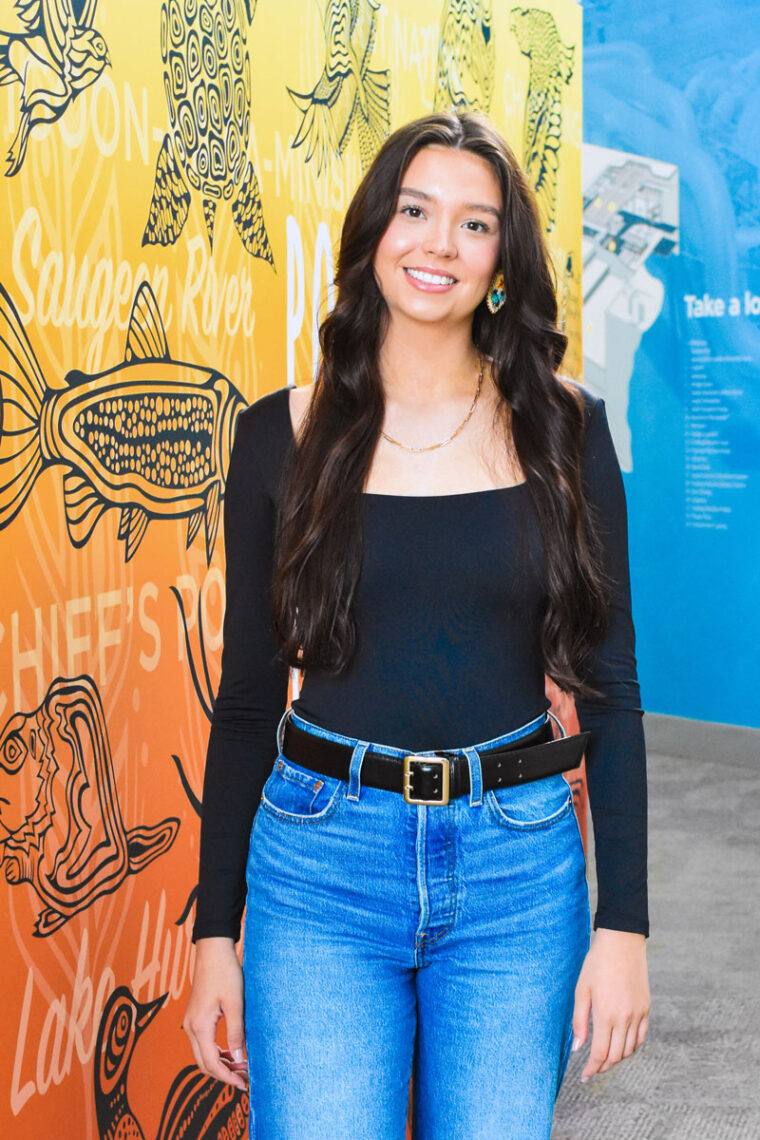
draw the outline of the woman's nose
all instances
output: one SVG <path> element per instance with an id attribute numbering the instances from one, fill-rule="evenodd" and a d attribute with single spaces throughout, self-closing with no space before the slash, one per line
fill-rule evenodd
<path id="1" fill-rule="evenodd" d="M 444 221 L 428 229 L 423 242 L 423 247 L 426 252 L 434 253 L 440 256 L 454 256 L 456 252 L 452 228 Z"/>

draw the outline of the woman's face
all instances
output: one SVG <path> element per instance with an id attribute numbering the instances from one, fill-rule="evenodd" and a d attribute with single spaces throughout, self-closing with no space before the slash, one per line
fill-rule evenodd
<path id="1" fill-rule="evenodd" d="M 393 216 L 377 248 L 373 264 L 376 278 L 392 316 L 427 322 L 464 320 L 471 315 L 486 293 L 493 274 L 499 263 L 501 190 L 490 163 L 476 155 L 433 144 L 417 152 L 406 170 Z"/>

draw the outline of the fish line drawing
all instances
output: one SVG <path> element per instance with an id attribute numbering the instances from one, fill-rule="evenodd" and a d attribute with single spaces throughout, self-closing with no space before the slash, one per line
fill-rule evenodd
<path id="1" fill-rule="evenodd" d="M 98 79 L 110 61 L 104 37 L 93 26 L 98 0 L 16 0 L 14 7 L 25 31 L 19 34 L 0 30 L 0 86 L 18 83 L 21 88 L 19 106 L 20 121 L 17 132 L 8 150 L 6 177 L 17 175 L 24 161 L 30 134 L 36 125 L 56 122 L 75 99 Z"/>
<path id="2" fill-rule="evenodd" d="M 210 249 L 213 253 L 214 226 L 219 202 L 232 199 L 232 218 L 245 250 L 275 266 L 264 220 L 259 182 L 247 152 L 250 130 L 251 77 L 247 41 L 257 0 L 164 0 L 161 9 L 161 53 L 164 66 L 163 76 L 170 124 L 159 152 L 153 194 L 142 244 L 175 244 L 188 217 L 192 189 L 200 193 Z"/>
<path id="3" fill-rule="evenodd" d="M 562 90 L 573 77 L 575 46 L 563 43 L 551 12 L 535 8 L 528 9 L 512 8 L 510 27 L 517 39 L 520 52 L 528 58 L 530 66 L 523 135 L 523 167 L 537 198 L 546 231 L 550 232 L 555 226 L 558 173 L 562 126 Z"/>
<path id="4" fill-rule="evenodd" d="M 45 938 L 104 895 L 116 891 L 128 875 L 138 873 L 171 848 L 181 823 L 172 816 L 152 825 L 138 825 L 127 830 L 122 817 L 106 721 L 98 687 L 90 675 L 54 678 L 39 706 L 30 712 L 17 712 L 8 719 L 0 734 L 0 865 L 10 886 L 29 882 L 43 904 L 32 933 Z"/>
<path id="5" fill-rule="evenodd" d="M 495 83 L 496 58 L 491 0 L 447 0 L 443 8 L 437 60 L 437 74 L 433 105 L 435 112 L 452 109 L 489 111 Z"/>
<path id="6" fill-rule="evenodd" d="M 187 518 L 187 548 L 204 525 L 207 564 L 214 550 L 230 453 L 238 414 L 248 404 L 236 388 L 215 368 L 174 360 L 169 351 L 160 311 L 150 285 L 143 281 L 137 289 L 128 325 L 124 360 L 94 376 L 72 368 L 55 387 L 48 386 L 11 298 L 0 283 L 0 531 L 17 516 L 41 471 L 53 465 L 64 465 L 63 488 L 65 518 L 70 540 L 77 549 L 87 543 L 101 515 L 109 508 L 119 509 L 118 539 L 123 541 L 125 563 L 135 555 L 151 519 Z"/>
<path id="7" fill-rule="evenodd" d="M 129 1100 L 128 1083 L 130 1065 L 138 1042 L 169 998 L 168 992 L 149 1002 L 138 1002 L 129 988 L 121 984 L 109 997 L 100 1019 L 94 1057 L 93 1081 L 97 1125 L 99 1140 L 145 1140 L 145 1134 Z M 177 1074 L 167 1094 L 155 1140 L 202 1140 L 207 1137 L 241 1137 L 246 1133 L 249 1108 L 248 1093 L 207 1076 L 194 1066 L 188 1065 Z"/>
<path id="8" fill-rule="evenodd" d="M 376 70 L 369 67 L 376 37 L 379 0 L 328 0 L 324 13 L 326 52 L 325 65 L 316 85 L 305 94 L 286 87 L 302 117 L 292 147 L 306 146 L 306 162 L 316 157 L 318 174 L 329 166 L 333 158 L 342 158 L 355 127 L 357 132 L 362 172 L 366 171 L 390 130 L 390 69 Z"/>

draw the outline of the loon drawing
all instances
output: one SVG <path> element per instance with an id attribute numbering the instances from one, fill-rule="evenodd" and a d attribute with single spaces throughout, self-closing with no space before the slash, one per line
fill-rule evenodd
<path id="1" fill-rule="evenodd" d="M 23 164 L 31 130 L 39 124 L 49 124 L 57 121 L 72 102 L 98 79 L 110 61 L 105 40 L 93 26 L 98 0 L 16 0 L 15 9 L 26 31 L 17 34 L 0 31 L 0 86 L 20 83 L 20 124 L 8 152 L 6 176 L 16 175 Z"/>
<path id="2" fill-rule="evenodd" d="M 495 49 L 491 0 L 447 0 L 443 10 L 437 60 L 437 76 L 433 107 L 436 112 L 455 108 L 489 111 L 495 80 Z"/>
<path id="3" fill-rule="evenodd" d="M 375 41 L 379 0 L 328 0 L 323 18 L 327 52 L 325 66 L 316 86 L 305 94 L 286 88 L 303 116 L 292 146 L 307 145 L 306 162 L 316 155 L 318 173 L 330 164 L 331 159 L 343 156 L 355 125 L 357 131 L 362 171 L 367 169 L 390 129 L 390 82 L 388 70 L 371 70 L 369 64 Z"/>
<path id="4" fill-rule="evenodd" d="M 144 1003 L 138 1002 L 127 986 L 118 986 L 108 998 L 100 1019 L 93 1067 L 95 1107 L 100 1140 L 145 1140 L 144 1133 L 130 1105 L 127 1085 L 130 1065 L 135 1047 L 139 1039 L 167 1001 L 169 994 L 165 993 L 153 1000 Z"/>
<path id="5" fill-rule="evenodd" d="M 126 985 L 116 988 L 106 1002 L 100 1019 L 93 1065 L 94 1095 L 99 1140 L 144 1140 L 145 1133 L 130 1103 L 128 1086 L 131 1062 L 138 1041 L 170 997 L 167 992 L 150 1001 L 140 1003 Z M 176 1075 L 166 1096 L 160 1122 L 155 1133 L 156 1140 L 184 1140 L 241 1139 L 248 1131 L 249 1097 L 248 1093 L 203 1074 L 195 1065 L 187 1065 Z"/>
<path id="6" fill-rule="evenodd" d="M 546 230 L 550 231 L 555 225 L 558 172 L 562 122 L 562 91 L 572 78 L 574 65 L 574 46 L 564 44 L 560 37 L 554 17 L 550 12 L 539 9 L 512 8 L 511 13 L 511 28 L 517 39 L 520 52 L 529 59 L 530 65 L 523 138 L 523 164 L 528 178 L 537 198 Z"/>
<path id="7" fill-rule="evenodd" d="M 17 516 L 41 471 L 53 465 L 64 465 L 63 488 L 66 525 L 74 547 L 82 547 L 89 539 L 98 520 L 109 507 L 120 510 L 118 538 L 123 541 L 125 562 L 134 557 L 151 519 L 187 518 L 187 547 L 204 525 L 206 558 L 210 561 L 216 539 L 228 465 L 237 417 L 247 403 L 233 385 L 215 369 L 172 359 L 156 299 L 148 282 L 142 282 L 136 293 L 128 326 L 124 359 L 109 369 L 91 376 L 73 368 L 56 387 L 48 386 L 10 296 L 0 284 L 0 530 Z"/>
<path id="8" fill-rule="evenodd" d="M 258 179 L 247 154 L 250 126 L 251 80 L 247 39 L 257 0 L 164 0 L 161 9 L 161 49 L 170 125 L 158 157 L 153 195 L 142 244 L 172 245 L 178 239 L 188 216 L 192 188 L 201 194 L 209 245 L 213 252 L 214 225 L 219 202 L 232 198 L 233 221 L 247 252 L 273 265 L 273 257 L 264 221 Z"/>

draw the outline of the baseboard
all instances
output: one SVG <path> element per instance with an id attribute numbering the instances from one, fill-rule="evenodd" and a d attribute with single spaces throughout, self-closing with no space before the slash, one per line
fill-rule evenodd
<path id="1" fill-rule="evenodd" d="M 718 760 L 732 766 L 760 767 L 760 730 L 746 727 L 652 713 L 644 713 L 644 728 L 647 752 L 690 759 Z"/>

